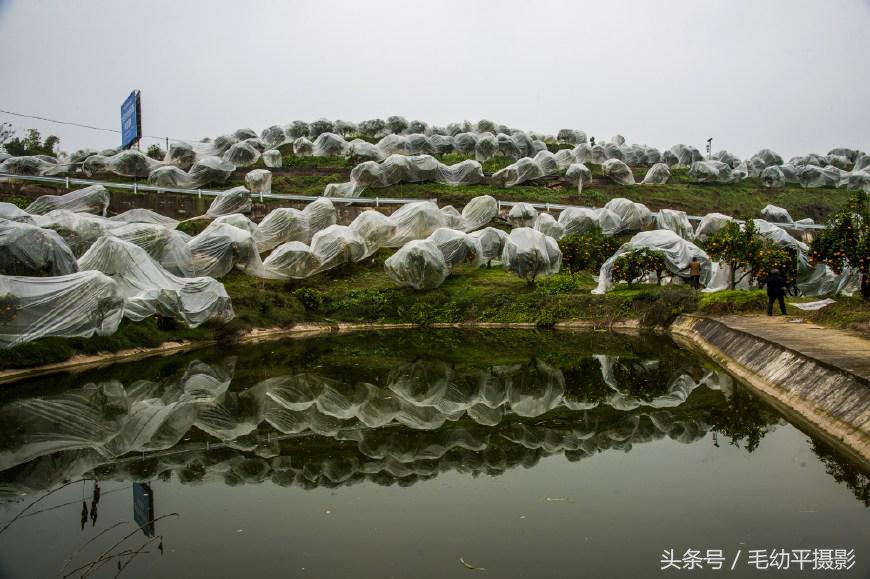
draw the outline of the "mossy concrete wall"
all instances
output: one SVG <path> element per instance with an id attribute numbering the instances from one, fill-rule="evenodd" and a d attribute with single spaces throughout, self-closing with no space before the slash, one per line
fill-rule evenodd
<path id="1" fill-rule="evenodd" d="M 683 315 L 671 327 L 672 336 L 681 344 L 706 354 L 734 375 L 755 389 L 766 400 L 788 417 L 870 468 L 870 384 L 863 376 L 829 364 L 769 340 L 733 328 L 714 318 L 690 315 Z"/>

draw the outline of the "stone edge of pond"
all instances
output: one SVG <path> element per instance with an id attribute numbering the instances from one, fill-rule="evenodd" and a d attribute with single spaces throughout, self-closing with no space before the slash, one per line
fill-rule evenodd
<path id="1" fill-rule="evenodd" d="M 24 368 L 14 368 L 0 371 L 0 385 L 7 385 L 23 379 L 65 372 L 74 373 L 119 363 L 136 361 L 155 356 L 165 356 L 217 345 L 216 339 L 184 342 L 166 342 L 157 347 L 133 349 L 94 355 L 78 355 L 62 362 Z M 298 324 L 288 328 L 278 328 L 254 329 L 240 335 L 231 343 L 252 343 L 277 339 L 314 337 L 333 333 L 340 334 L 361 331 L 371 331 L 422 328 L 420 324 L 406 323 L 340 323 L 336 324 L 312 323 L 308 324 Z M 578 320 L 554 324 L 556 329 L 567 330 L 626 332 L 636 332 L 640 330 L 639 323 L 631 320 L 606 324 L 589 320 Z M 533 329 L 537 327 L 534 323 L 483 323 L 465 322 L 456 324 L 444 323 L 431 324 L 432 328 L 489 329 Z"/>
<path id="2" fill-rule="evenodd" d="M 713 318 L 695 315 L 682 315 L 672 324 L 670 331 L 673 338 L 682 345 L 707 355 L 730 373 L 748 385 L 766 401 L 791 420 L 799 424 L 863 466 L 870 471 L 870 387 L 863 378 L 845 369 L 832 367 L 810 356 L 755 335 L 731 327 Z"/>

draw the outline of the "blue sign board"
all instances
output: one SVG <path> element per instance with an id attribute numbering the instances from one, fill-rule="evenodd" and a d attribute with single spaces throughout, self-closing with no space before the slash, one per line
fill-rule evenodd
<path id="1" fill-rule="evenodd" d="M 122 143 L 122 148 L 126 149 L 138 142 L 141 137 L 141 108 L 140 91 L 133 91 L 123 103 L 121 107 Z"/>

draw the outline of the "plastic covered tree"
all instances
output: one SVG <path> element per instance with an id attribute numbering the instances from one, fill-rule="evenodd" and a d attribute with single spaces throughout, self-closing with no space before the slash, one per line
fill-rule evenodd
<path id="1" fill-rule="evenodd" d="M 866 192 L 858 191 L 850 202 L 849 207 L 838 212 L 828 221 L 827 227 L 816 235 L 811 246 L 810 259 L 815 263 L 823 263 L 829 266 L 834 272 L 839 274 L 844 270 L 850 268 L 859 272 L 861 276 L 861 294 L 865 300 L 870 300 L 870 238 L 870 201 Z"/>

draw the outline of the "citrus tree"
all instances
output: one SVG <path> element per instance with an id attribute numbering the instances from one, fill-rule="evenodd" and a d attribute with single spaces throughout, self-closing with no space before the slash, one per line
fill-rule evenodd
<path id="1" fill-rule="evenodd" d="M 837 274 L 848 268 L 858 271 L 861 276 L 861 294 L 865 300 L 870 300 L 870 238 L 870 203 L 866 192 L 858 191 L 850 202 L 849 207 L 838 212 L 827 222 L 827 226 L 814 237 L 811 247 L 810 258 L 813 263 L 825 263 Z"/>
<path id="2" fill-rule="evenodd" d="M 752 220 L 748 220 L 742 225 L 732 221 L 727 223 L 723 228 L 708 238 L 704 244 L 704 249 L 712 260 L 724 262 L 730 267 L 729 289 L 733 290 L 737 284 L 752 272 L 757 263 L 757 259 L 764 248 L 765 242 Z M 743 270 L 741 274 L 737 276 L 737 269 Z"/>
<path id="3" fill-rule="evenodd" d="M 631 289 L 635 280 L 648 273 L 655 273 L 657 277 L 657 284 L 660 284 L 662 275 L 667 268 L 664 253 L 647 248 L 642 248 L 629 252 L 623 253 L 614 261 L 611 276 L 614 282 L 625 281 Z"/>
<path id="4" fill-rule="evenodd" d="M 562 253 L 562 264 L 567 267 L 572 274 L 581 271 L 589 271 L 597 273 L 602 265 L 618 248 L 619 244 L 617 240 L 612 237 L 603 235 L 597 228 L 583 234 L 566 236 L 559 240 L 559 246 Z"/>

